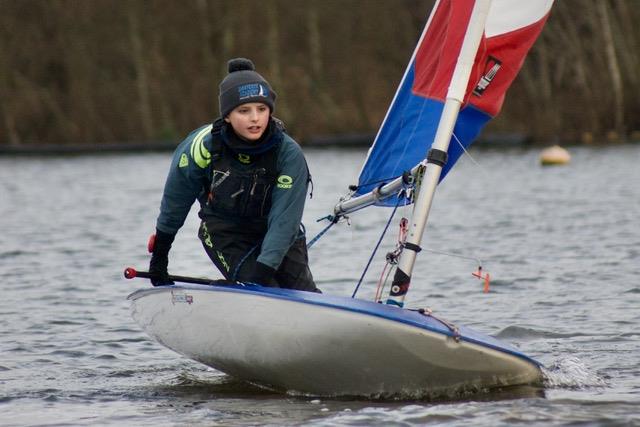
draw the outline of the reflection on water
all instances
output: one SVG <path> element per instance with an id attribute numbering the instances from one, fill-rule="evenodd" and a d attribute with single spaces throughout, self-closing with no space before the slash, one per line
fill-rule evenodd
<path id="1" fill-rule="evenodd" d="M 640 374 L 637 352 L 638 347 L 640 248 L 638 167 L 639 145 L 608 148 L 573 148 L 571 165 L 544 169 L 537 165 L 537 151 L 472 151 L 480 166 L 464 158 L 441 185 L 433 205 L 423 247 L 478 259 L 492 276 L 491 293 L 483 294 L 481 283 L 470 274 L 478 267 L 474 261 L 438 254 L 421 252 L 407 301 L 409 307 L 431 307 L 438 316 L 509 341 L 545 365 L 543 387 L 520 387 L 426 401 L 401 400 L 319 399 L 312 396 L 285 395 L 242 383 L 164 349 L 146 336 L 131 319 L 126 297 L 134 288 L 148 286 L 144 280 L 126 281 L 121 277 L 124 266 L 147 267 L 146 240 L 153 229 L 170 154 L 155 154 L 42 158 L 0 157 L 0 273 L 3 279 L 0 311 L 0 407 L 3 425 L 123 425 L 401 425 L 436 423 L 456 425 L 569 424 L 615 425 L 639 423 L 637 378 Z M 310 250 L 311 267 L 323 292 L 350 296 L 391 211 L 374 208 L 352 214 L 349 222 L 336 225 Z M 354 183 L 365 151 L 307 151 L 315 187 L 304 218 L 310 238 L 327 225 L 315 220 L 327 215 L 348 184 Z M 193 211 L 172 248 L 170 271 L 177 274 L 218 278 L 196 237 L 197 219 Z M 358 294 L 362 298 L 373 298 L 385 253 L 394 247 L 399 217 L 410 215 L 410 208 L 400 209 Z"/>

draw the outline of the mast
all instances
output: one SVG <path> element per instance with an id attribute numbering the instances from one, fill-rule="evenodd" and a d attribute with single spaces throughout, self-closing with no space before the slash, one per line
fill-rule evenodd
<path id="1" fill-rule="evenodd" d="M 420 246 L 431 206 L 443 167 L 446 163 L 448 149 L 458 115 L 463 102 L 468 82 L 480 41 L 483 35 L 487 18 L 491 4 L 491 0 L 476 0 L 472 12 L 447 94 L 443 110 L 432 146 L 426 158 L 421 164 L 424 174 L 415 202 L 405 246 L 400 257 L 397 269 L 395 273 L 387 304 L 402 307 L 409 287 L 417 253 L 421 250 Z"/>

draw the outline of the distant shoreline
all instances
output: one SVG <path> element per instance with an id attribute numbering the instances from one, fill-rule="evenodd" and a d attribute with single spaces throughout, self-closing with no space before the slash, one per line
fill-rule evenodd
<path id="1" fill-rule="evenodd" d="M 46 144 L 0 145 L 0 155 L 51 155 L 107 153 L 163 152 L 174 150 L 180 141 L 151 141 L 147 142 L 113 143 L 107 144 Z M 306 140 L 301 144 L 303 148 L 356 148 L 360 147 L 365 148 L 371 145 L 376 134 L 353 134 L 329 135 L 312 137 Z M 495 133 L 480 136 L 474 145 L 497 147 L 519 147 L 531 145 L 533 142 L 531 138 L 524 134 L 518 133 Z"/>
<path id="2" fill-rule="evenodd" d="M 104 153 L 124 153 L 147 152 L 155 152 L 172 151 L 178 145 L 171 142 L 158 142 L 156 143 L 125 143 L 103 144 L 28 144 L 15 146 L 4 145 L 0 145 L 0 155 L 48 155 L 81 154 Z"/>

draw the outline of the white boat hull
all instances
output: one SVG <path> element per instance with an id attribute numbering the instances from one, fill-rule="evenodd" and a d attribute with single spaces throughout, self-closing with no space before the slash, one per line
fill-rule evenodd
<path id="1" fill-rule="evenodd" d="M 241 379 L 278 389 L 318 395 L 415 396 L 447 394 L 452 392 L 540 382 L 541 374 L 539 364 L 504 344 L 465 328 L 460 328 L 460 336 L 440 321 L 413 311 L 354 299 L 272 288 L 186 285 L 154 288 L 135 292 L 128 297 L 132 303 L 132 315 L 148 334 L 165 346 L 187 357 Z"/>

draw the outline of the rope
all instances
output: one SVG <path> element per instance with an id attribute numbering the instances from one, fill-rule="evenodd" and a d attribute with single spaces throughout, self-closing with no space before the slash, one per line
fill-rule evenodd
<path id="1" fill-rule="evenodd" d="M 438 317 L 434 316 L 432 310 L 429 308 L 423 309 L 425 308 L 421 308 L 416 310 L 411 308 L 411 311 L 416 311 L 423 316 L 430 317 L 439 322 L 449 329 L 455 341 L 459 342 L 461 338 L 461 334 L 459 329 L 456 325 Z"/>
<path id="2" fill-rule="evenodd" d="M 483 273 L 482 261 L 478 258 L 460 255 L 452 253 L 423 248 L 421 249 L 432 253 L 463 259 L 476 261 L 478 267 L 477 271 L 472 273 L 473 276 L 483 281 L 484 285 L 483 290 L 484 293 L 488 293 L 490 288 L 490 274 L 487 272 Z"/>
<path id="3" fill-rule="evenodd" d="M 455 140 L 462 150 L 474 165 L 488 178 L 489 174 L 487 170 L 480 164 L 475 159 L 469 152 L 458 138 L 456 134 L 452 132 L 452 136 Z"/>
<path id="4" fill-rule="evenodd" d="M 333 225 L 337 223 L 339 217 L 335 217 L 331 215 L 318 219 L 317 222 L 319 222 L 326 219 L 332 222 L 326 227 L 312 239 L 307 243 L 307 249 L 311 248 Z"/>
<path id="5" fill-rule="evenodd" d="M 405 180 L 404 176 L 410 174 L 406 170 L 403 174 L 396 177 L 388 178 L 370 182 L 359 185 L 353 185 L 349 186 L 349 189 L 354 192 L 361 187 L 373 184 L 383 183 L 385 184 L 402 176 L 403 178 L 403 189 L 398 194 L 398 198 L 396 208 L 399 206 L 403 192 L 406 198 L 407 191 L 414 183 L 407 178 Z M 307 243 L 307 249 L 311 248 L 333 225 L 339 221 L 341 217 L 348 219 L 345 215 L 340 215 L 336 216 L 328 215 L 317 220 L 317 222 L 324 220 L 329 220 L 330 224 L 326 227 Z"/>
<path id="6" fill-rule="evenodd" d="M 378 285 L 376 291 L 375 301 L 382 304 L 382 295 L 386 286 L 388 282 L 389 277 L 394 270 L 395 266 L 390 264 L 391 263 L 386 263 L 381 274 Z M 387 272 L 387 268 L 391 265 L 391 267 Z M 386 271 L 386 276 L 385 274 Z"/>
<path id="7" fill-rule="evenodd" d="M 391 214 L 375 247 L 359 280 L 352 295 L 352 298 L 355 298 L 357 292 L 366 274 L 377 251 L 386 233 L 397 210 L 400 203 L 400 197 L 398 197 L 398 201 L 395 206 Z"/>
<path id="8" fill-rule="evenodd" d="M 381 302 L 382 296 L 390 275 L 398 263 L 399 256 L 405 246 L 406 235 L 408 231 L 408 221 L 406 218 L 402 218 L 399 224 L 398 241 L 395 249 L 386 255 L 386 262 L 380 277 L 376 291 L 375 302 Z M 391 266 L 388 271 L 386 269 Z"/>
<path id="9" fill-rule="evenodd" d="M 479 258 L 467 256 L 441 251 L 426 248 L 422 247 L 422 250 L 425 251 L 437 254 L 449 256 L 451 257 L 463 259 L 476 261 L 479 267 L 481 268 L 482 264 L 482 262 Z"/>
<path id="10" fill-rule="evenodd" d="M 399 175 L 397 176 L 391 177 L 363 183 L 359 185 L 350 185 L 349 188 L 350 190 L 355 191 L 363 187 L 380 184 L 385 184 L 394 180 L 402 176 L 403 175 Z"/>

